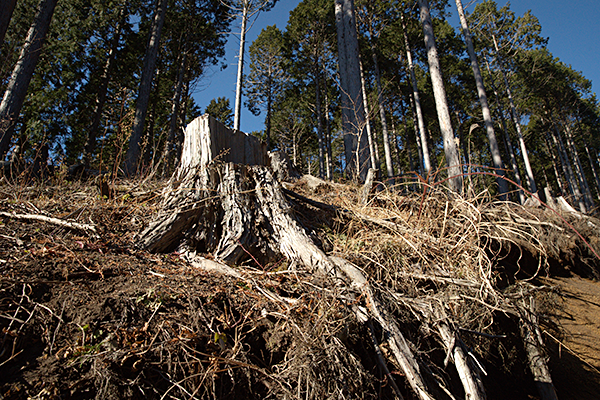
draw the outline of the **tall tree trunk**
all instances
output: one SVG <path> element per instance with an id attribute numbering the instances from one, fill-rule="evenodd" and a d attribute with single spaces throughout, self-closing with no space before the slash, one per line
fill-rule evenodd
<path id="1" fill-rule="evenodd" d="M 414 65 L 412 59 L 412 54 L 409 43 L 404 15 L 405 14 L 401 13 L 401 19 L 407 59 L 407 63 L 413 91 L 412 95 L 414 102 L 414 106 L 416 114 L 419 131 L 419 136 L 417 136 L 417 144 L 421 150 L 422 154 L 420 154 L 420 163 L 426 175 L 431 171 L 431 164 L 427 141 L 427 135 L 420 101 L 416 77 L 415 74 Z"/>
<path id="2" fill-rule="evenodd" d="M 471 62 L 471 66 L 474 74 L 480 104 L 482 109 L 482 113 L 489 143 L 491 153 L 496 175 L 498 175 L 496 179 L 499 188 L 500 200 L 507 200 L 508 186 L 505 177 L 504 167 L 500 153 L 499 148 L 493 126 L 492 118 L 489 107 L 486 93 L 482 76 L 469 29 L 464 13 L 461 0 L 456 0 L 456 4 L 462 28 L 463 35 L 466 43 Z"/>
<path id="3" fill-rule="evenodd" d="M 333 169 L 333 164 L 331 142 L 331 125 L 329 117 L 329 101 L 327 87 L 327 78 L 325 78 L 325 111 L 324 115 L 326 127 L 325 146 L 326 144 L 326 155 L 327 179 L 332 181 Z"/>
<path id="4" fill-rule="evenodd" d="M 551 120 L 553 128 L 553 139 L 559 153 L 563 170 L 573 196 L 578 205 L 579 210 L 584 214 L 586 211 L 585 203 L 577 182 L 570 162 L 568 158 L 568 154 L 558 127 L 551 115 Z"/>
<path id="5" fill-rule="evenodd" d="M 424 161 L 425 157 L 421 139 L 421 133 L 425 133 L 425 129 L 421 132 L 419 126 L 417 113 L 416 109 L 416 105 L 414 99 L 414 92 L 408 96 L 411 108 L 412 117 L 413 123 L 413 127 L 415 134 L 416 148 L 417 146 L 419 165 L 420 168 L 419 173 L 424 175 L 427 171 L 424 167 Z M 427 151 L 427 161 L 429 164 L 429 155 Z"/>
<path id="6" fill-rule="evenodd" d="M 245 48 L 245 38 L 246 34 L 249 9 L 250 4 L 249 4 L 248 0 L 242 0 L 242 16 L 240 38 L 240 42 L 238 58 L 238 65 L 236 87 L 235 107 L 234 114 L 234 121 L 233 130 L 240 130 L 241 103 L 243 80 L 243 72 Z"/>
<path id="7" fill-rule="evenodd" d="M 2 47 L 6 32 L 7 32 L 14 9 L 16 4 L 16 0 L 3 0 L 0 9 L 0 48 Z"/>
<path id="8" fill-rule="evenodd" d="M 321 100 L 320 86 L 319 61 L 315 53 L 315 60 L 313 64 L 314 69 L 313 74 L 315 86 L 315 110 L 317 121 L 317 133 L 319 153 L 319 177 L 324 180 L 325 176 L 325 154 L 324 135 L 322 119 Z M 316 48 L 315 51 L 316 54 Z"/>
<path id="9" fill-rule="evenodd" d="M 566 133 L 567 144 L 571 151 L 573 161 L 577 174 L 583 193 L 586 204 L 586 208 L 589 210 L 593 209 L 594 204 L 589 185 L 582 166 L 581 162 L 573 137 L 571 129 L 568 123 L 565 120 L 564 124 Z"/>
<path id="10" fill-rule="evenodd" d="M 600 180 L 595 167 L 595 163 L 593 159 L 589 150 L 589 148 L 586 142 L 584 140 L 584 147 L 586 151 L 592 172 L 596 183 L 596 187 L 595 190 L 597 194 L 597 199 L 600 200 Z"/>
<path id="11" fill-rule="evenodd" d="M 268 152 L 271 148 L 271 119 L 272 113 L 273 93 L 272 89 L 273 85 L 271 76 L 269 76 L 267 84 L 268 88 L 267 99 L 267 106 L 265 120 L 265 125 L 266 143 Z"/>
<path id="12" fill-rule="evenodd" d="M 385 108 L 385 103 L 383 94 L 383 90 L 381 82 L 381 76 L 375 46 L 372 41 L 374 40 L 374 35 L 372 30 L 372 26 L 369 22 L 369 31 L 371 38 L 370 46 L 375 76 L 375 80 L 377 88 L 377 96 L 379 113 L 382 126 L 382 135 L 384 151 L 384 155 L 386 164 L 386 171 L 388 179 L 393 179 L 394 173 L 389 136 Z M 393 185 L 393 180 L 389 183 Z"/>
<path id="13" fill-rule="evenodd" d="M 386 171 L 388 179 L 390 179 L 390 184 L 394 185 L 393 178 L 395 176 L 393 164 L 387 121 L 385 110 L 385 102 L 381 82 L 380 73 L 375 53 L 373 53 L 375 67 L 375 71 L 378 94 L 378 105 L 381 123 L 382 123 L 382 136 L 384 149 L 384 153 L 386 165 Z"/>
<path id="14" fill-rule="evenodd" d="M 32 77 L 38 61 L 50 24 L 57 0 L 41 0 L 34 20 L 29 30 L 23 46 L 18 60 L 9 79 L 0 107 L 0 160 L 4 157 L 9 148 L 15 126 L 25 99 L 30 81 Z"/>
<path id="15" fill-rule="evenodd" d="M 503 137 L 506 151 L 509 156 L 516 182 L 518 186 L 517 191 L 519 198 L 520 204 L 524 204 L 525 200 L 526 200 L 522 189 L 522 181 L 512 143 L 504 115 L 504 110 L 502 106 L 501 99 L 499 95 L 489 63 L 486 57 L 485 61 L 488 73 L 489 73 L 492 89 L 497 100 L 498 113 L 501 123 L 504 135 Z"/>
<path id="16" fill-rule="evenodd" d="M 429 68 L 434 94 L 439 123 L 443 139 L 445 155 L 448 168 L 449 184 L 450 189 L 458 193 L 462 192 L 462 174 L 459 157 L 452 128 L 448 105 L 440 67 L 432 24 L 429 12 L 429 5 L 428 0 L 419 0 L 420 12 L 420 16 L 423 27 L 425 44 L 427 51 Z"/>
<path id="17" fill-rule="evenodd" d="M 367 98 L 366 85 L 362 66 L 362 62 L 359 58 L 360 74 L 363 105 L 365 112 L 365 127 L 368 140 L 369 150 L 370 154 L 371 166 L 379 171 L 379 164 L 378 155 L 376 152 L 374 144 L 374 139 L 371 127 L 370 118 L 370 110 Z"/>
<path id="18" fill-rule="evenodd" d="M 172 98 L 171 115 L 167 137 L 165 141 L 163 153 L 163 172 L 168 174 L 173 170 L 175 154 L 175 148 L 177 140 L 177 132 L 183 128 L 179 125 L 180 115 L 180 108 L 184 83 L 184 78 L 187 67 L 187 37 L 185 40 L 184 49 L 181 55 L 180 63 L 176 81 L 174 93 Z"/>
<path id="19" fill-rule="evenodd" d="M 520 121 L 520 117 L 514 102 L 510 85 L 499 54 L 499 50 L 496 38 L 493 34 L 492 37 L 495 46 L 496 58 L 498 62 L 500 71 L 502 75 L 506 87 L 506 91 L 511 109 L 511 115 L 518 135 L 518 139 L 527 175 L 530 193 L 536 194 L 537 190 L 533 173 L 529 159 L 528 152 L 524 141 Z"/>
<path id="20" fill-rule="evenodd" d="M 551 157 L 553 169 L 556 179 L 557 185 L 562 196 L 565 191 L 565 188 L 560 176 L 557 165 L 558 164 L 555 152 L 553 151 L 552 147 L 548 138 L 548 134 L 547 132 L 544 136 L 544 140 L 548 152 Z"/>
<path id="21" fill-rule="evenodd" d="M 165 18 L 168 0 L 157 0 L 157 6 L 150 32 L 138 94 L 132 131 L 127 152 L 125 157 L 124 168 L 126 175 L 131 176 L 137 173 L 137 166 L 141 152 L 140 144 L 147 112 L 157 58 L 161 33 Z"/>
<path id="22" fill-rule="evenodd" d="M 103 112 L 111 76 L 112 68 L 117 52 L 121 36 L 122 29 L 125 22 L 125 6 L 122 6 L 119 15 L 119 20 L 114 32 L 110 45 L 109 53 L 104 65 L 96 99 L 96 103 L 92 120 L 84 150 L 83 161 L 85 168 L 89 168 L 93 155 L 96 149 L 97 140 L 99 127 Z"/>
<path id="23" fill-rule="evenodd" d="M 355 180 L 364 180 L 369 166 L 368 141 L 363 132 L 365 124 L 365 119 L 360 80 L 360 74 L 358 46 L 353 0 L 335 0 L 335 10 L 338 44 L 340 77 L 342 90 L 342 132 L 344 139 L 346 166 L 345 170 L 348 177 Z"/>
<path id="24" fill-rule="evenodd" d="M 181 97 L 178 124 L 185 127 L 188 108 L 189 92 L 190 79 L 189 74 L 189 68 L 186 68 L 184 73 L 182 93 Z M 175 131 L 174 161 L 173 164 L 176 165 L 181 158 L 184 137 L 184 133 L 183 128 Z"/>

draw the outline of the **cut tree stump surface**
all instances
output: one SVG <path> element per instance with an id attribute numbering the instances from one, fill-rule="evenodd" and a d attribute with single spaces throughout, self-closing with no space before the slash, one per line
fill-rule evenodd
<path id="1" fill-rule="evenodd" d="M 232 162 L 237 164 L 256 165 L 267 165 L 268 160 L 266 145 L 259 139 L 243 132 L 230 129 L 206 113 L 192 121 L 185 129 L 185 139 L 182 152 L 181 166 L 205 166 L 217 159 L 224 162 Z M 186 172 L 180 167 L 177 174 Z"/>

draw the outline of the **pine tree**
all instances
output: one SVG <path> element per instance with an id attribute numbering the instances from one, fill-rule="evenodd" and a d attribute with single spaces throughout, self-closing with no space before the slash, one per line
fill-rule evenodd
<path id="1" fill-rule="evenodd" d="M 245 104 L 254 115 L 260 115 L 261 110 L 266 111 L 265 122 L 265 131 L 267 148 L 271 149 L 271 121 L 273 104 L 282 89 L 285 79 L 283 52 L 284 41 L 282 32 L 274 25 L 266 27 L 249 48 L 250 62 L 250 72 L 245 81 L 246 93 L 247 99 Z"/>
<path id="2" fill-rule="evenodd" d="M 205 109 L 204 113 L 210 115 L 228 127 L 231 127 L 233 122 L 233 112 L 230 106 L 230 100 L 224 97 L 219 97 L 216 99 L 212 99 L 209 104 Z"/>

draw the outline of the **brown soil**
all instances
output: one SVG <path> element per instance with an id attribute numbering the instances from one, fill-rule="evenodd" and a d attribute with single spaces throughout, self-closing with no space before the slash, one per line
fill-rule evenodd
<path id="1" fill-rule="evenodd" d="M 99 238 L 40 222 L 25 222 L 2 216 L 0 223 L 0 399 L 42 399 L 199 398 L 248 399 L 314 397 L 317 389 L 308 387 L 321 379 L 319 389 L 330 394 L 343 389 L 346 398 L 395 398 L 389 384 L 379 370 L 368 329 L 357 321 L 349 307 L 317 276 L 304 275 L 301 282 L 284 273 L 264 276 L 260 265 L 261 288 L 296 302 L 291 312 L 247 282 L 190 268 L 177 254 L 150 254 L 135 248 L 135 235 L 145 226 L 156 207 L 156 192 L 148 188 L 141 194 L 129 193 L 110 201 L 100 199 L 89 187 L 35 188 L 17 197 L 5 185 L 0 204 L 0 211 L 41 214 L 93 224 L 100 230 Z M 576 276 L 549 278 L 543 283 L 560 287 L 554 315 L 549 315 L 544 325 L 552 375 L 560 399 L 598 399 L 600 384 L 600 283 Z M 484 379 L 490 399 L 535 399 L 537 395 L 532 385 L 523 383 L 525 372 L 515 378 L 490 360 L 490 376 Z M 307 388 L 289 393 L 286 382 L 291 381 Z M 343 382 L 324 382 L 323 377 L 352 376 Z M 413 398 L 408 388 L 400 385 L 406 399 Z M 400 373 L 392 368 L 392 374 L 402 381 Z M 338 351 L 343 346 L 351 353 Z"/>
<path id="2" fill-rule="evenodd" d="M 559 398 L 568 400 L 585 399 L 593 400 L 599 398 L 600 390 L 600 283 L 576 276 L 566 278 L 547 279 L 547 283 L 560 287 L 561 301 L 556 310 L 556 317 L 557 327 L 545 331 L 545 338 L 551 357 L 551 370 Z"/>

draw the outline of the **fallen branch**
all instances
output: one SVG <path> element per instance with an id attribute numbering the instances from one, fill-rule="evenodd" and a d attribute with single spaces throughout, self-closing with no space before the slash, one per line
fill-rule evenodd
<path id="1" fill-rule="evenodd" d="M 40 221 L 48 223 L 70 229 L 80 231 L 87 233 L 92 233 L 95 237 L 97 234 L 96 226 L 67 221 L 51 217 L 41 215 L 33 214 L 20 214 L 5 212 L 0 212 L 0 216 L 19 220 Z"/>

